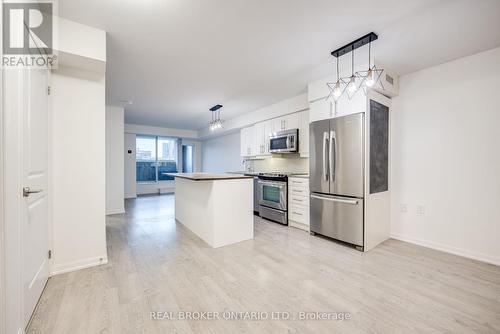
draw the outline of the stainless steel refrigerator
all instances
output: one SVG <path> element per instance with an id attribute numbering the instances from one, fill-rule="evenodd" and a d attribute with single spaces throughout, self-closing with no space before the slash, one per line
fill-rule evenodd
<path id="1" fill-rule="evenodd" d="M 331 119 L 317 121 L 310 124 L 310 227 L 312 234 L 316 233 L 349 243 L 363 248 L 364 221 L 364 181 L 365 175 L 364 171 L 365 147 L 365 117 L 364 113 L 350 115 Z"/>

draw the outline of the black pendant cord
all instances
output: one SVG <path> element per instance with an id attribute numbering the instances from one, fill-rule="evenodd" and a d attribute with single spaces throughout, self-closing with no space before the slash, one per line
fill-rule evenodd
<path id="1" fill-rule="evenodd" d="M 371 68 L 371 41 L 369 44 L 369 58 L 368 56 L 369 60 L 369 71 Z"/>
<path id="2" fill-rule="evenodd" d="M 352 71 L 352 76 L 354 76 L 354 48 L 352 51 L 352 59 L 351 63 Z"/>
<path id="3" fill-rule="evenodd" d="M 337 56 L 336 61 L 337 77 L 337 83 L 340 79 L 339 70 L 339 60 Z"/>

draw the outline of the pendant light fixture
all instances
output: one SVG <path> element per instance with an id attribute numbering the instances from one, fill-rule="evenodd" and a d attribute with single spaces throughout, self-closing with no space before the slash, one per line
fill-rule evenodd
<path id="1" fill-rule="evenodd" d="M 348 89 L 348 95 L 349 99 L 352 99 L 353 95 L 354 96 L 358 89 L 357 82 L 357 76 L 355 75 L 354 68 L 354 47 L 351 52 L 351 76 L 349 77 L 349 81 L 347 91 Z"/>
<path id="2" fill-rule="evenodd" d="M 368 89 L 376 85 L 379 81 L 384 70 L 378 68 L 375 64 L 371 67 L 371 39 L 368 44 L 368 71 L 358 71 L 357 74 L 361 81 L 361 85 L 366 95 Z"/>
<path id="3" fill-rule="evenodd" d="M 345 90 L 347 87 L 347 82 L 342 78 L 340 78 L 339 65 L 339 60 L 337 56 L 336 61 L 336 67 L 337 81 L 335 82 L 327 83 L 330 92 L 328 96 L 327 95 L 327 100 L 328 100 L 335 103 L 343 94 Z"/>
<path id="4" fill-rule="evenodd" d="M 334 83 L 327 83 L 330 93 L 327 98 L 336 102 L 346 91 L 349 99 L 352 99 L 361 86 L 363 89 L 366 95 L 368 88 L 375 86 L 379 81 L 382 74 L 383 70 L 376 67 L 376 65 L 371 66 L 371 43 L 379 38 L 375 33 L 372 32 L 330 53 L 332 56 L 336 57 L 337 69 L 337 81 Z M 369 48 L 368 61 L 368 71 L 355 71 L 355 50 L 367 44 Z M 339 57 L 340 57 L 351 52 L 351 75 L 347 77 L 340 77 L 339 72 Z"/>
<path id="5" fill-rule="evenodd" d="M 209 123 L 209 127 L 210 131 L 214 131 L 219 129 L 222 128 L 223 120 L 222 122 L 220 110 L 223 106 L 218 104 L 213 107 L 209 109 L 211 113 L 211 120 Z"/>

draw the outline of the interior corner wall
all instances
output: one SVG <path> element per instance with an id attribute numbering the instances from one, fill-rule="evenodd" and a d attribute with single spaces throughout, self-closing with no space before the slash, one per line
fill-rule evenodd
<path id="1" fill-rule="evenodd" d="M 392 237 L 478 260 L 500 265 L 500 223 L 500 157 L 498 145 L 500 141 L 500 107 L 498 95 L 500 84 L 500 48 L 497 48 L 400 77 L 400 95 L 393 100 L 392 129 Z"/>
<path id="2" fill-rule="evenodd" d="M 243 170 L 242 158 L 241 158 L 240 135 L 240 131 L 214 138 L 206 140 L 202 142 L 202 168 L 203 172 L 209 172 L 220 173 L 234 171 L 239 171 Z"/>
<path id="3" fill-rule="evenodd" d="M 106 115 L 105 119 L 106 123 L 106 214 L 116 214 L 124 212 L 124 158 L 123 154 L 124 150 L 124 109 L 120 107 L 110 106 L 106 106 Z"/>
<path id="4" fill-rule="evenodd" d="M 105 75 L 68 68 L 60 67 L 51 76 L 52 91 L 51 96 L 52 111 L 51 118 L 51 180 L 52 244 L 53 256 L 51 264 L 51 275 L 84 268 L 107 262 L 105 219 L 106 188 L 105 181 L 106 170 L 105 161 Z"/>
<path id="5" fill-rule="evenodd" d="M 124 133 L 124 190 L 126 199 L 135 198 L 137 197 L 136 180 L 136 133 Z"/>

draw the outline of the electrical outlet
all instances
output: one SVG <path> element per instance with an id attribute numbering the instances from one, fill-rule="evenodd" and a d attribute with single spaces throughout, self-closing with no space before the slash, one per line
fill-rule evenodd
<path id="1" fill-rule="evenodd" d="M 407 206 L 407 204 L 400 204 L 400 212 L 402 213 L 406 213 L 408 211 Z"/>
<path id="2" fill-rule="evenodd" d="M 416 211 L 417 215 L 424 215 L 425 213 L 425 206 L 423 205 L 418 205 Z"/>

